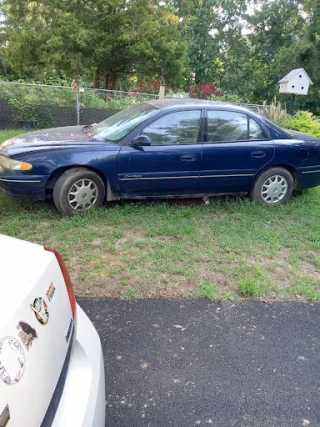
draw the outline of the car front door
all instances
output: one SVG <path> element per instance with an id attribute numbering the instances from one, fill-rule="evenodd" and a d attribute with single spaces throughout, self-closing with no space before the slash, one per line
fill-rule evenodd
<path id="1" fill-rule="evenodd" d="M 180 195 L 185 196 L 195 194 L 197 189 L 202 150 L 202 134 L 201 117 L 202 113 L 200 109 L 170 112 L 157 119 L 138 133 L 146 135 L 151 139 L 151 146 L 123 146 L 118 156 L 118 180 L 121 197 L 127 198 L 138 197 L 176 196 Z"/>
<path id="2" fill-rule="evenodd" d="M 207 126 L 204 139 L 202 160 L 199 178 L 199 193 L 203 193 L 246 192 L 250 190 L 256 173 L 272 161 L 275 151 L 273 141 L 269 139 L 266 133 L 256 120 L 246 114 L 233 111 L 217 110 L 207 110 Z"/>

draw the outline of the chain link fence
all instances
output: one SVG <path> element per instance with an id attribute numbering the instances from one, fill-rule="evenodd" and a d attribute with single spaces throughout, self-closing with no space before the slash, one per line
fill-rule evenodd
<path id="1" fill-rule="evenodd" d="M 157 95 L 129 92 L 82 88 L 76 93 L 69 87 L 13 83 L 11 82 L 0 82 L 0 129 L 19 128 L 42 128 L 92 124 L 103 120 L 128 106 L 150 99 L 157 99 Z"/>
<path id="2" fill-rule="evenodd" d="M 97 123 L 105 119 L 131 105 L 151 99 L 158 99 L 159 95 L 133 92 L 115 91 L 87 88 L 80 88 L 79 92 L 73 92 L 71 87 L 28 84 L 9 82 L 0 82 L 0 129 L 6 129 L 15 128 L 36 129 L 90 124 Z M 245 104 L 238 104 L 271 119 L 272 110 L 269 105 Z"/>

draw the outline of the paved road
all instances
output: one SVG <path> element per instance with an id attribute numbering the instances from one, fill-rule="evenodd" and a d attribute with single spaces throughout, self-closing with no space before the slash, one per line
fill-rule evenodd
<path id="1" fill-rule="evenodd" d="M 162 299 L 132 300 L 84 298 L 78 300 L 94 323 L 101 337 L 105 358 L 106 380 L 106 427 L 149 427 L 172 426 L 179 427 L 206 426 L 277 427 L 320 426 L 320 306 L 316 304 L 240 302 L 211 302 L 203 300 L 166 300 Z"/>

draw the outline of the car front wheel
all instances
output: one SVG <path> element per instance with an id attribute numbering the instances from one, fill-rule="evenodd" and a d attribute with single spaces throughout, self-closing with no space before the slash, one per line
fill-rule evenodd
<path id="1" fill-rule="evenodd" d="M 288 170 L 278 167 L 280 168 L 272 168 L 262 173 L 257 179 L 255 183 L 251 192 L 251 198 L 257 202 L 262 205 L 273 205 L 282 204 L 286 202 L 291 196 L 294 188 L 294 180 L 291 174 Z"/>
<path id="2" fill-rule="evenodd" d="M 93 207 L 98 207 L 103 204 L 105 197 L 105 187 L 103 182 L 99 175 L 92 171 L 85 168 L 72 168 L 63 173 L 58 179 L 54 187 L 53 194 L 53 200 L 56 207 L 61 213 L 68 215 L 85 211 Z"/>

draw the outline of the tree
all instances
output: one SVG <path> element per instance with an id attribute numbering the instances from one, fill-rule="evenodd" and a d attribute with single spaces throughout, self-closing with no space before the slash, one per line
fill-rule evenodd
<path id="1" fill-rule="evenodd" d="M 210 82 L 225 92 L 231 92 L 250 102 L 270 101 L 278 92 L 278 81 L 293 68 L 304 67 L 314 82 L 309 95 L 298 99 L 299 105 L 317 111 L 320 83 L 319 65 L 320 61 L 320 0 L 94 0 L 0 0 L 5 21 L 0 22 L 3 49 L 0 53 L 0 71 L 8 69 L 8 62 L 18 77 L 38 79 L 49 71 L 55 70 L 66 75 L 69 79 L 77 75 L 93 76 L 93 86 L 114 89 L 117 79 L 126 79 L 128 75 L 143 80 L 163 78 L 174 87 Z"/>
<path id="2" fill-rule="evenodd" d="M 234 42 L 241 34 L 242 23 L 241 19 L 246 9 L 246 0 L 204 0 L 202 1 L 194 2 L 191 11 L 189 8 L 189 27 L 187 31 L 187 37 L 189 41 L 189 47 L 188 51 L 189 61 L 193 76 L 196 84 L 203 83 L 210 81 L 216 83 L 221 81 L 227 66 L 227 53 Z"/>
<path id="3" fill-rule="evenodd" d="M 308 96 L 296 97 L 295 104 L 296 109 L 309 109 L 315 113 L 320 114 L 319 95 L 320 97 L 320 75 L 319 71 L 320 57 L 320 3 L 316 0 L 305 0 L 303 5 L 304 15 L 305 16 L 304 23 L 301 27 L 299 32 L 296 36 L 291 46 L 285 49 L 281 49 L 277 58 L 280 64 L 283 64 L 283 68 L 289 68 L 304 67 L 314 83 L 310 88 Z"/>
<path id="4" fill-rule="evenodd" d="M 288 49 L 294 43 L 304 24 L 304 20 L 301 13 L 302 6 L 300 1 L 294 0 L 278 0 L 277 2 L 267 1 L 263 3 L 260 10 L 256 10 L 254 14 L 245 16 L 252 33 L 248 35 L 252 48 L 250 61 L 253 72 L 252 78 L 255 86 L 251 98 L 256 101 L 260 102 L 266 99 L 272 99 L 277 92 L 277 83 L 283 75 L 279 71 L 282 67 L 278 55 L 281 50 Z"/>
<path id="5" fill-rule="evenodd" d="M 31 74 L 40 73 L 41 69 L 51 67 L 64 71 L 70 77 L 87 72 L 93 73 L 93 85 L 98 88 L 103 77 L 107 89 L 114 89 L 118 76 L 143 71 L 145 75 L 156 75 L 179 80 L 183 74 L 186 44 L 181 39 L 181 24 L 173 9 L 164 2 L 160 3 L 154 0 L 97 0 L 93 2 L 89 0 L 54 0 L 25 2 L 24 0 L 4 0 L 3 11 L 6 18 L 7 58 L 14 69 L 22 76 L 31 70 Z"/>

